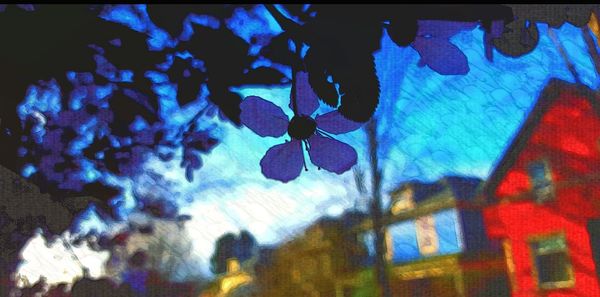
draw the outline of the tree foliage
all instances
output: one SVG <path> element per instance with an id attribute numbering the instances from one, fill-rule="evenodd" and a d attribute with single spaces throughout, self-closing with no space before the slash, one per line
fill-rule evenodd
<path id="1" fill-rule="evenodd" d="M 218 274 L 225 273 L 227 270 L 227 260 L 231 258 L 236 258 L 241 263 L 255 256 L 258 251 L 257 243 L 253 235 L 244 229 L 237 235 L 230 233 L 225 234 L 218 238 L 215 244 L 215 250 L 211 258 L 211 269 L 213 273 Z"/>

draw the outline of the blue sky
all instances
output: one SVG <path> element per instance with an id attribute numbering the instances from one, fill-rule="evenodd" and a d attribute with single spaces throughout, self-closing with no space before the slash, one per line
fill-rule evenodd
<path id="1" fill-rule="evenodd" d="M 418 67 L 419 54 L 411 48 L 398 48 L 386 35 L 382 40 L 382 50 L 376 54 L 377 71 L 381 81 L 381 103 L 376 115 L 380 118 L 381 164 L 384 174 L 383 190 L 385 194 L 401 182 L 416 179 L 430 182 L 446 175 L 465 175 L 486 178 L 517 130 L 545 83 L 553 77 L 573 82 L 573 78 L 547 34 L 547 25 L 540 24 L 540 43 L 534 52 L 517 59 L 507 58 L 494 51 L 494 62 L 485 60 L 483 45 L 483 31 L 476 29 L 459 33 L 451 39 L 468 57 L 470 70 L 468 74 L 459 76 L 441 76 L 427 67 Z M 186 229 L 194 240 L 197 257 L 206 262 L 213 251 L 213 243 L 221 234 L 246 229 L 253 233 L 261 244 L 275 244 L 291 236 L 322 215 L 338 215 L 345 209 L 365 204 L 365 196 L 360 198 L 355 186 L 352 171 L 338 175 L 309 166 L 309 171 L 301 174 L 299 178 L 286 184 L 264 178 L 260 171 L 259 161 L 270 146 L 284 142 L 283 138 L 261 138 L 246 128 L 237 129 L 226 124 L 221 126 L 224 141 L 208 155 L 203 156 L 204 166 L 195 176 L 193 184 L 186 181 L 184 169 L 180 168 L 177 158 L 168 164 L 151 158 L 145 165 L 146 170 L 162 174 L 171 184 L 171 196 L 178 201 L 182 212 L 193 216 Z M 585 84 L 597 89 L 598 80 L 579 29 L 567 24 L 556 31 Z M 288 113 L 289 88 L 254 88 L 240 90 L 245 96 L 258 95 L 279 105 Z M 117 6 L 117 13 L 112 16 L 141 29 L 148 25 L 154 37 L 149 43 L 160 48 L 166 34 L 145 21 L 141 22 L 128 14 L 127 6 Z M 249 30 L 263 30 L 275 32 L 279 29 L 264 11 L 259 9 L 257 15 L 265 17 L 232 25 L 243 38 Z M 368 169 L 365 135 L 362 129 L 339 137 L 356 148 L 359 154 L 359 168 Z M 177 109 L 173 118 L 181 120 L 191 115 L 195 106 L 191 105 L 182 110 Z M 102 226 L 101 222 L 92 216 L 81 224 L 86 228 Z M 144 176 L 121 182 L 131 188 Z M 319 112 L 327 112 L 328 108 L 322 107 Z M 203 268 L 208 273 L 208 265 Z"/>
<path id="2" fill-rule="evenodd" d="M 553 77 L 574 81 L 547 34 L 544 26 L 540 26 L 542 38 L 538 47 L 533 53 L 516 60 L 504 57 L 496 52 L 493 64 L 485 60 L 482 42 L 483 33 L 477 29 L 457 35 L 452 40 L 468 55 L 470 71 L 466 76 L 441 76 L 429 69 L 417 67 L 418 55 L 412 48 L 397 48 L 386 36 L 382 42 L 382 51 L 375 57 L 382 82 L 381 106 L 386 106 L 378 111 L 382 123 L 380 138 L 382 142 L 381 164 L 384 170 L 384 192 L 386 193 L 400 183 L 411 179 L 434 180 L 449 174 L 468 175 L 486 178 L 514 134 L 547 80 Z M 187 229 L 198 239 L 198 254 L 206 258 L 212 251 L 212 239 L 225 232 L 249 229 L 262 244 L 276 243 L 290 236 L 320 216 L 327 214 L 336 215 L 346 208 L 353 207 L 358 199 L 366 201 L 357 194 L 352 172 L 337 175 L 311 167 L 297 179 L 286 184 L 266 179 L 261 175 L 259 161 L 270 146 L 281 143 L 282 139 L 260 138 L 247 128 L 237 129 L 225 126 L 223 143 L 205 158 L 205 165 L 199 174 L 198 182 L 187 184 L 183 177 L 183 171 L 174 166 L 173 170 L 165 169 L 163 163 L 155 162 L 151 167 L 166 174 L 174 181 L 179 181 L 183 190 L 194 196 L 194 202 L 183 209 L 194 216 Z M 598 83 L 578 29 L 565 25 L 558 32 L 585 83 L 596 88 Z M 258 95 L 286 109 L 289 96 L 289 89 L 243 89 L 244 95 Z M 339 137 L 359 150 L 359 167 L 368 169 L 364 131 L 359 130 Z"/>

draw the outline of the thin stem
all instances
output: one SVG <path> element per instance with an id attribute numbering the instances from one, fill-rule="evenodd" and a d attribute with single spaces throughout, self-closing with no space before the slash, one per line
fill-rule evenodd
<path id="1" fill-rule="evenodd" d="M 292 66 L 292 85 L 290 99 L 292 104 L 292 108 L 295 116 L 297 116 L 299 115 L 298 111 L 296 93 L 296 70 L 294 66 Z"/>
<path id="2" fill-rule="evenodd" d="M 596 73 L 598 75 L 600 75 L 600 57 L 595 45 L 592 34 L 593 34 L 587 24 L 586 26 L 585 26 L 581 28 L 588 52 L 592 60 L 595 67 Z"/>
<path id="3" fill-rule="evenodd" d="M 273 17 L 275 20 L 284 31 L 290 32 L 294 32 L 298 30 L 300 26 L 300 25 L 293 20 L 288 18 L 281 13 L 275 6 L 274 4 L 264 4 L 265 7 Z"/>
<path id="4" fill-rule="evenodd" d="M 316 134 L 332 139 L 336 139 L 333 136 L 326 132 L 322 130 L 318 129 L 316 130 Z"/>
<path id="5" fill-rule="evenodd" d="M 296 89 L 297 91 L 297 86 L 296 73 L 301 70 L 297 68 L 299 68 L 305 65 L 297 65 L 292 60 L 292 88 L 291 92 L 292 92 L 291 96 L 292 104 L 294 115 L 299 115 L 297 103 L 298 97 L 297 99 L 297 94 Z M 301 55 L 301 49 L 302 43 L 300 42 L 294 41 L 295 47 L 295 53 L 298 57 L 299 61 L 303 63 Z M 306 68 L 304 67 L 302 69 L 303 71 Z"/>
<path id="6" fill-rule="evenodd" d="M 302 147 L 302 144 L 303 142 L 306 147 L 307 151 L 310 150 L 310 146 L 307 140 L 302 140 L 300 144 L 301 147 L 302 157 L 303 164 L 305 171 L 309 171 L 308 170 L 304 154 L 304 151 Z"/>
<path id="7" fill-rule="evenodd" d="M 567 67 L 573 76 L 575 80 L 576 83 L 581 84 L 581 79 L 574 66 L 571 62 L 565 50 L 553 29 L 549 27 L 548 32 L 548 34 L 551 39 L 556 47 L 567 66 Z"/>
<path id="8" fill-rule="evenodd" d="M 291 39 L 294 41 L 296 47 L 295 51 L 302 62 L 301 54 L 301 50 L 302 42 L 300 42 L 301 37 L 299 33 L 300 25 L 293 20 L 288 18 L 281 13 L 274 4 L 264 4 L 265 7 L 283 30 L 290 33 L 296 37 Z M 299 115 L 298 113 L 296 93 L 296 72 L 300 69 L 297 69 L 299 65 L 292 65 L 292 92 L 291 96 L 292 108 L 295 115 Z"/>
<path id="9" fill-rule="evenodd" d="M 385 258 L 386 250 L 384 235 L 383 215 L 381 207 L 381 190 L 382 172 L 379 166 L 378 153 L 377 122 L 376 118 L 372 118 L 365 127 L 368 140 L 368 146 L 369 158 L 371 169 L 371 193 L 372 197 L 371 206 L 371 216 L 373 224 L 373 230 L 375 234 L 374 242 L 376 250 L 375 269 L 375 273 L 380 291 L 380 296 L 385 297 L 390 297 L 391 293 L 385 264 L 386 260 Z"/>
<path id="10" fill-rule="evenodd" d="M 83 275 L 84 278 L 89 277 L 89 270 L 83 264 L 72 248 L 72 247 L 68 241 L 63 237 L 62 236 L 60 237 L 65 247 L 71 255 L 72 259 L 74 259 L 82 269 Z"/>

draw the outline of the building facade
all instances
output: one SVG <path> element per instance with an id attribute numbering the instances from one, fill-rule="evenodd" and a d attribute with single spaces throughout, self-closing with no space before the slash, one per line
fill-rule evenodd
<path id="1" fill-rule="evenodd" d="M 362 222 L 366 216 L 358 212 L 347 212 L 339 218 L 324 217 L 307 228 L 302 234 L 291 239 L 276 248 L 268 249 L 263 249 L 255 268 L 255 284 L 260 296 L 285 297 L 299 296 L 330 297 L 335 296 L 335 284 L 339 277 L 351 271 L 350 263 L 353 258 L 344 230 L 352 228 L 354 224 Z"/>
<path id="2" fill-rule="evenodd" d="M 484 192 L 492 204 L 484 212 L 487 233 L 490 237 L 502 240 L 507 260 L 512 296 L 600 296 L 600 287 L 598 283 L 598 266 L 600 254 L 600 98 L 597 93 L 584 86 L 572 84 L 553 79 L 544 90 L 527 118 L 491 175 Z"/>
<path id="3" fill-rule="evenodd" d="M 403 184 L 391 194 L 390 208 L 384 220 L 386 230 L 387 268 L 392 296 L 470 296 L 508 296 L 508 281 L 499 243 L 487 239 L 481 212 L 484 202 L 478 200 L 477 195 L 482 181 L 474 178 L 449 176 L 433 183 L 408 182 Z M 353 254 L 353 259 L 359 259 L 351 272 L 339 277 L 336 283 L 336 296 L 341 297 L 377 296 L 372 267 L 375 254 L 372 227 L 369 220 L 365 220 L 363 224 L 353 230 L 362 253 Z"/>

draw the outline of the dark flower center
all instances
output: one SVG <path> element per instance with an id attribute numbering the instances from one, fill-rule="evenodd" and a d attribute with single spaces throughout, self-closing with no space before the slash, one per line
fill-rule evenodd
<path id="1" fill-rule="evenodd" d="M 308 116 L 294 116 L 290 122 L 288 128 L 288 133 L 291 137 L 295 139 L 302 140 L 307 139 L 314 134 L 317 126 L 315 120 Z"/>

